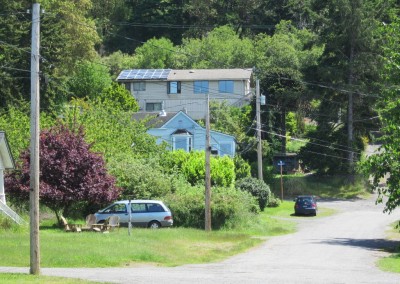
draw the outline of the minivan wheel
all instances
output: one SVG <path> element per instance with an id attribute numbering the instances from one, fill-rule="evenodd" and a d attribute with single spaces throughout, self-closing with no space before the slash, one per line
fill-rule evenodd
<path id="1" fill-rule="evenodd" d="M 151 221 L 148 226 L 148 228 L 155 229 L 157 229 L 161 227 L 161 224 L 157 221 Z"/>

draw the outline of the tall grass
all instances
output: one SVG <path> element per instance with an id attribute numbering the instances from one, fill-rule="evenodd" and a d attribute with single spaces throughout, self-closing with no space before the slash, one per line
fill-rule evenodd
<path id="1" fill-rule="evenodd" d="M 340 198 L 347 199 L 368 195 L 368 185 L 366 179 L 357 176 L 352 184 L 347 176 L 326 176 L 304 175 L 289 175 L 283 177 L 283 189 L 285 198 L 292 198 L 298 195 L 307 194 L 318 196 L 322 198 Z M 281 181 L 280 176 L 276 176 L 271 182 L 270 187 L 272 192 L 277 196 L 281 196 Z"/>
<path id="2" fill-rule="evenodd" d="M 391 272 L 400 273 L 400 246 L 395 247 L 397 248 L 392 249 L 391 254 L 390 256 L 382 258 L 378 260 L 378 267 L 382 270 Z M 392 224 L 391 228 L 387 233 L 389 239 L 395 241 L 399 241 L 400 239 L 399 222 L 396 222 Z"/>
<path id="3" fill-rule="evenodd" d="M 79 284 L 88 283 L 99 283 L 97 282 L 89 281 L 72 278 L 52 277 L 48 276 L 34 275 L 30 275 L 18 273 L 0 273 L 0 283 L 6 283 L 10 284 L 14 283 L 19 284 L 23 283 L 27 283 L 48 284 L 59 283 L 66 284 L 81 283 Z"/>

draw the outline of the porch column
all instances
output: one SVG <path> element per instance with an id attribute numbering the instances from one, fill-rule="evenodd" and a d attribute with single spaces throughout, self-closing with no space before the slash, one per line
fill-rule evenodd
<path id="1" fill-rule="evenodd" d="M 0 168 L 0 201 L 2 201 L 5 205 L 6 203 L 5 197 L 4 182 L 4 172 L 2 168 Z"/>

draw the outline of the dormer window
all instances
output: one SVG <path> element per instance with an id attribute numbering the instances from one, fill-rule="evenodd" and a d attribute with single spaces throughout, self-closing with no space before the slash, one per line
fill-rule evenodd
<path id="1" fill-rule="evenodd" d="M 177 150 L 182 149 L 187 152 L 188 152 L 192 151 L 193 147 L 193 136 L 189 131 L 182 129 L 178 129 L 172 136 L 172 141 L 173 151 Z"/>

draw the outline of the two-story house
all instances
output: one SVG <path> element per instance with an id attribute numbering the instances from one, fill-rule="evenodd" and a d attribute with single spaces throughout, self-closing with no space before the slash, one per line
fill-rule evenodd
<path id="1" fill-rule="evenodd" d="M 250 85 L 252 69 L 198 69 L 184 70 L 162 69 L 133 69 L 131 70 L 123 70 L 117 78 L 118 82 L 123 83 L 136 99 L 138 101 L 141 111 L 157 113 L 162 111 L 171 112 L 185 111 L 193 120 L 204 119 L 206 114 L 207 96 L 212 100 L 226 100 L 230 105 L 241 106 L 249 103 L 252 94 Z"/>

